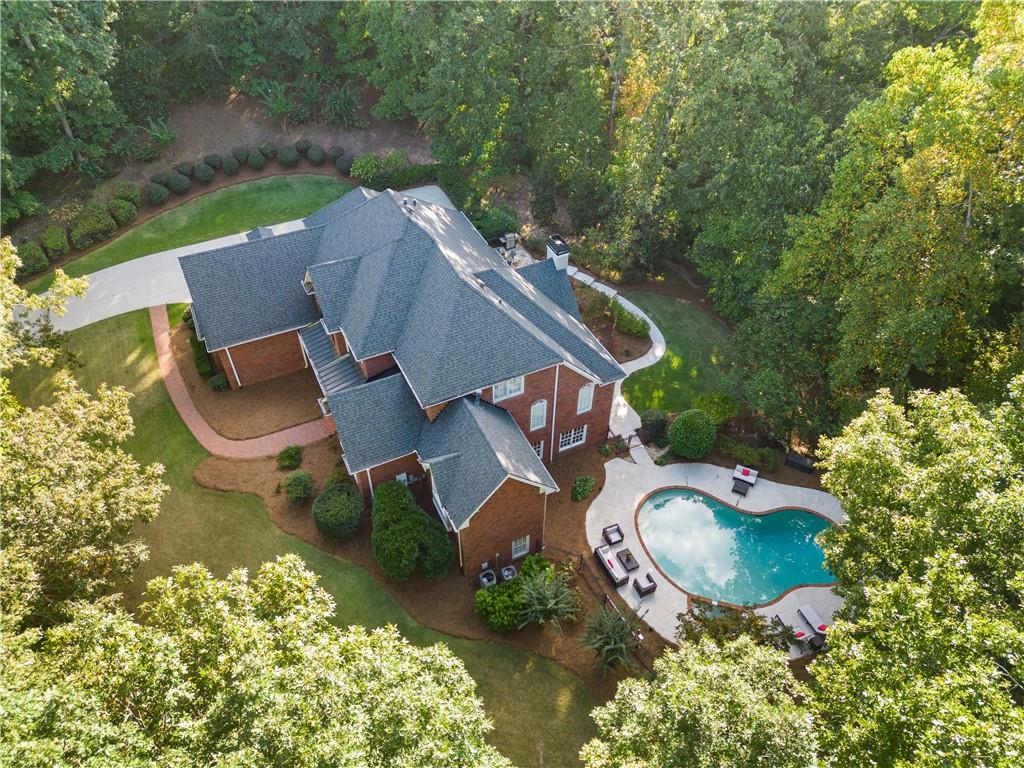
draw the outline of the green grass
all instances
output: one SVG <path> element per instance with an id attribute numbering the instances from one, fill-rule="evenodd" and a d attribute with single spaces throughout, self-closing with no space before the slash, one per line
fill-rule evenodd
<path id="1" fill-rule="evenodd" d="M 71 276 L 82 276 L 145 255 L 244 231 L 260 225 L 271 225 L 303 217 L 331 202 L 351 189 L 350 185 L 338 179 L 321 175 L 285 175 L 265 178 L 229 187 L 204 195 L 158 215 L 134 228 L 107 244 L 63 266 L 64 271 Z M 42 292 L 49 287 L 53 280 L 51 272 L 30 283 L 27 287 L 31 292 Z"/>
<path id="2" fill-rule="evenodd" d="M 649 315 L 662 332 L 666 340 L 666 354 L 657 364 L 632 374 L 623 382 L 623 393 L 630 405 L 640 413 L 653 407 L 675 413 L 690 408 L 696 395 L 722 390 L 731 391 L 728 375 L 729 363 L 727 356 L 729 330 L 707 310 L 690 302 L 655 293 L 637 292 L 626 296 Z"/>
<path id="3" fill-rule="evenodd" d="M 594 733 L 588 712 L 597 703 L 579 679 L 563 667 L 541 657 L 501 644 L 460 639 L 427 628 L 413 621 L 367 571 L 281 532 L 272 522 L 258 496 L 216 492 L 198 486 L 192 479 L 193 469 L 208 455 L 188 432 L 168 396 L 159 375 L 147 311 L 134 311 L 72 332 L 71 342 L 84 364 L 74 375 L 91 392 L 102 382 L 124 386 L 135 394 L 131 407 L 137 430 L 127 447 L 142 462 L 158 461 L 166 467 L 165 480 L 171 488 L 157 520 L 139 529 L 150 547 L 150 557 L 125 590 L 129 604 L 136 603 L 146 580 L 169 572 L 177 564 L 201 561 L 220 576 L 237 567 L 256 568 L 262 563 L 284 553 L 297 553 L 320 577 L 322 586 L 332 594 L 337 604 L 337 622 L 342 625 L 358 624 L 371 627 L 394 623 L 409 640 L 422 645 L 444 642 L 463 660 L 496 727 L 491 741 L 519 766 L 560 766 L 576 764 L 579 746 Z M 13 390 L 27 406 L 46 401 L 50 391 L 50 378 L 41 371 L 19 371 L 13 378 Z M 171 309 L 179 319 L 182 306 Z"/>

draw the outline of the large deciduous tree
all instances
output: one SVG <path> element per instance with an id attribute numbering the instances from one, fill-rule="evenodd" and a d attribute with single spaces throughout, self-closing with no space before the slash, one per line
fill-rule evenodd
<path id="1" fill-rule="evenodd" d="M 615 768 L 626 765 L 636 768 L 687 768 L 694 766 L 736 767 L 762 765 L 778 768 L 803 768 L 816 765 L 816 741 L 809 712 L 794 701 L 794 696 L 806 694 L 790 673 L 785 655 L 744 637 L 721 646 L 707 639 L 698 644 L 684 643 L 655 661 L 652 679 L 631 678 L 620 683 L 615 698 L 592 712 L 600 734 L 583 747 L 581 757 L 586 768 Z"/>
<path id="2" fill-rule="evenodd" d="M 0 728 L 4 749 L 27 764 L 63 762 L 92 765 L 271 765 L 289 768 L 324 766 L 482 767 L 509 764 L 484 739 L 490 727 L 464 666 L 443 646 L 413 647 L 391 627 L 370 631 L 357 627 L 342 629 L 333 624 L 334 603 L 298 557 L 288 556 L 262 566 L 254 578 L 239 570 L 219 581 L 200 565 L 178 567 L 171 577 L 150 581 L 138 621 L 125 612 L 81 603 L 68 623 L 49 631 L 35 671 L 10 661 L 7 668 L 15 672 L 13 685 L 0 687 L 0 696 L 19 705 L 16 720 Z M 109 735 L 109 724 L 124 724 L 124 736 L 113 741 Z M 54 705 L 49 712 L 37 702 L 53 692 Z M 81 718 L 73 729 L 64 718 Z"/>

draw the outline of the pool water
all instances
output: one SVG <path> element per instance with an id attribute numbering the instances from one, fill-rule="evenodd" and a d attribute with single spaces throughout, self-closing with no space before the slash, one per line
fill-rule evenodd
<path id="1" fill-rule="evenodd" d="M 684 489 L 669 489 L 652 494 L 640 507 L 637 517 L 638 530 L 648 550 L 659 566 L 676 584 L 692 594 L 738 605 L 752 605 L 770 602 L 792 587 L 806 584 L 825 585 L 835 581 L 825 564 L 823 554 L 814 537 L 830 525 L 826 520 L 803 510 L 785 509 L 763 515 L 747 514 L 695 491 Z"/>

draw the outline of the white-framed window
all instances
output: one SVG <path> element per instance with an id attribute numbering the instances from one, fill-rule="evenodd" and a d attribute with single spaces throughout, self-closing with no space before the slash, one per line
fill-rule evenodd
<path id="1" fill-rule="evenodd" d="M 539 458 L 543 460 L 544 452 L 544 441 L 542 440 L 537 443 L 533 444 L 533 449 Z"/>
<path id="2" fill-rule="evenodd" d="M 586 424 L 569 429 L 559 434 L 559 450 L 563 451 L 581 445 L 586 441 L 587 428 Z"/>
<path id="3" fill-rule="evenodd" d="M 593 405 L 594 383 L 588 383 L 580 388 L 578 395 L 577 413 L 582 414 L 590 411 Z"/>
<path id="4" fill-rule="evenodd" d="M 514 560 L 523 557 L 529 553 L 530 547 L 530 536 L 528 535 L 527 535 L 514 539 L 512 543 L 512 559 Z"/>
<path id="5" fill-rule="evenodd" d="M 546 425 L 547 405 L 547 401 L 542 399 L 537 401 L 531 406 L 530 417 L 530 431 L 541 429 Z"/>
<path id="6" fill-rule="evenodd" d="M 498 383 L 493 386 L 493 402 L 498 402 L 515 396 L 521 394 L 524 390 L 524 376 L 518 376 Z"/>

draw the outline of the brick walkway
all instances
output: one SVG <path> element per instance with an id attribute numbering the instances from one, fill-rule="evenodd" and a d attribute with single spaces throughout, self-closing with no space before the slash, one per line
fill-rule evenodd
<path id="1" fill-rule="evenodd" d="M 166 306 L 161 304 L 149 308 L 150 317 L 160 371 L 166 388 L 180 416 L 199 443 L 212 454 L 230 458 L 256 458 L 275 454 L 288 445 L 306 445 L 322 439 L 334 433 L 333 427 L 325 417 L 256 438 L 241 440 L 228 439 L 216 432 L 205 420 L 194 405 L 179 371 L 170 345 L 169 322 Z"/>

